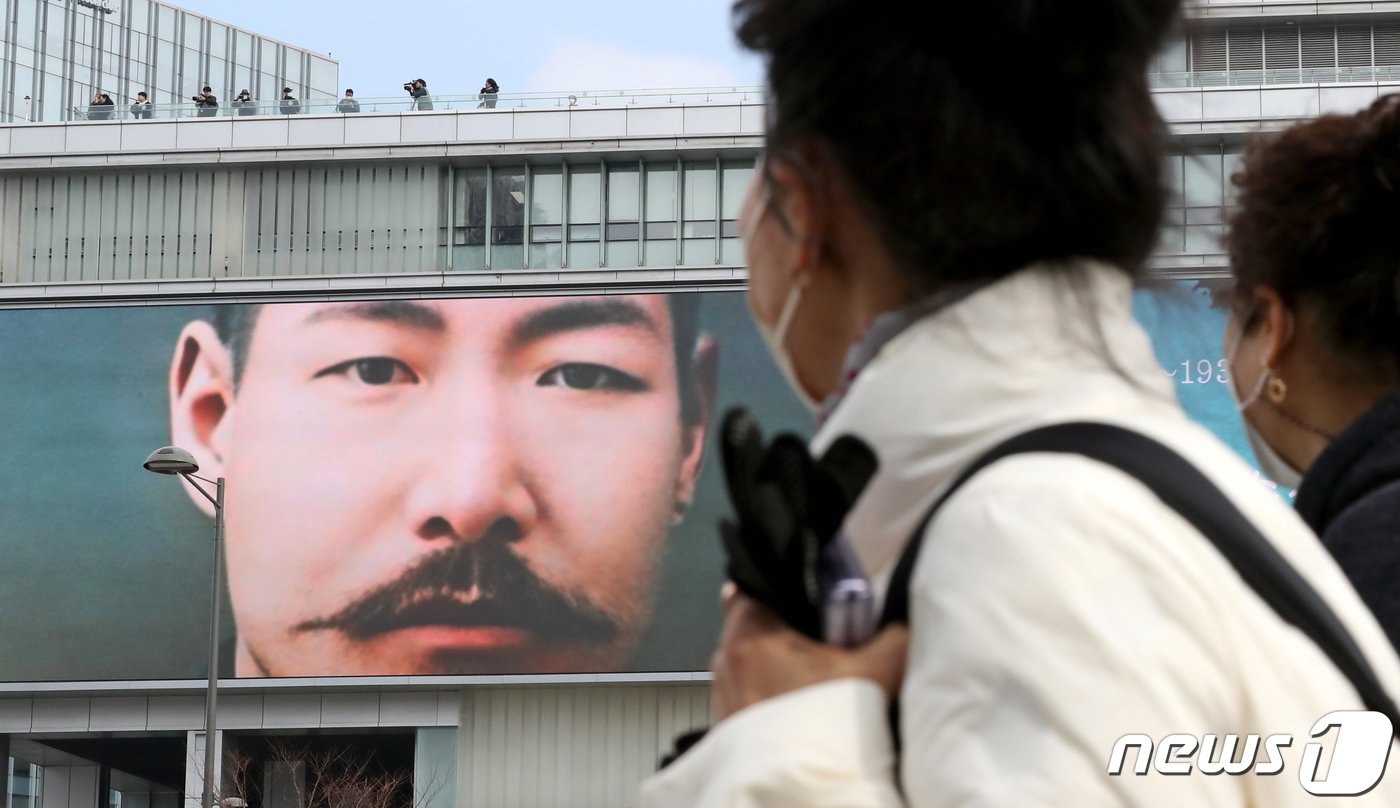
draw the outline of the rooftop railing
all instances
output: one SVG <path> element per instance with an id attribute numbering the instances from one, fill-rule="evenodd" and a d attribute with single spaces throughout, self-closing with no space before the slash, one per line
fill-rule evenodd
<path id="1" fill-rule="evenodd" d="M 1284 68 L 1148 73 L 1151 87 L 1161 89 L 1240 86 L 1311 84 L 1365 83 L 1400 81 L 1400 66 L 1366 66 L 1333 68 Z"/>
<path id="2" fill-rule="evenodd" d="M 413 99 L 406 95 L 390 97 L 356 97 L 352 106 L 342 98 L 297 99 L 292 103 L 263 99 L 241 102 L 233 98 L 220 97 L 217 108 L 197 107 L 194 101 L 171 104 L 151 104 L 139 109 L 132 101 L 106 106 L 77 107 L 68 111 L 71 120 L 130 120 L 140 116 L 154 119 L 288 115 L 324 115 L 366 113 L 401 113 L 435 111 L 596 108 L 624 108 L 630 106 L 650 106 L 763 103 L 763 87 L 722 87 L 649 90 L 583 91 L 556 93 L 498 93 L 493 96 L 477 93 L 436 95 L 431 93 L 423 99 Z"/>

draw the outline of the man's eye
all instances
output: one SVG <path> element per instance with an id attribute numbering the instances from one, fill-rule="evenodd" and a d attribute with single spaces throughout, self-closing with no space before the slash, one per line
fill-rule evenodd
<path id="1" fill-rule="evenodd" d="M 536 386 L 559 386 L 582 391 L 625 391 L 632 392 L 646 390 L 646 384 L 636 377 L 618 370 L 601 365 L 589 363 L 570 363 L 553 368 L 540 377 Z"/>
<path id="2" fill-rule="evenodd" d="M 401 361 L 386 357 L 369 357 L 348 361 L 331 367 L 318 373 L 316 377 L 336 375 L 344 375 L 363 384 L 371 386 L 382 386 L 392 384 L 412 384 L 418 382 L 418 376 Z"/>

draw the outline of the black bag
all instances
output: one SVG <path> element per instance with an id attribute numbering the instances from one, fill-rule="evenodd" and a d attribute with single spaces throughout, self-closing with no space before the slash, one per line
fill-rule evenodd
<path id="1" fill-rule="evenodd" d="M 1327 604 L 1258 530 L 1208 478 L 1175 451 L 1146 436 L 1124 428 L 1100 423 L 1076 422 L 1038 428 L 1012 438 L 993 448 L 965 468 L 928 510 L 906 544 L 889 583 L 879 625 L 909 622 L 909 587 L 927 528 L 946 501 L 978 472 L 997 461 L 1016 454 L 1044 452 L 1076 454 L 1110 465 L 1138 480 L 1212 542 L 1245 581 L 1285 621 L 1310 637 L 1355 687 L 1366 708 L 1386 715 L 1400 736 L 1400 713 L 1353 639 Z M 678 736 L 674 750 L 663 759 L 663 768 L 702 738 L 703 729 Z M 897 703 L 891 705 L 891 722 L 897 748 L 900 740 Z"/>
<path id="2" fill-rule="evenodd" d="M 1074 422 L 1038 428 L 1005 441 L 968 465 L 928 511 L 905 547 L 893 573 L 880 623 L 909 622 L 909 588 L 926 529 L 947 499 L 980 470 L 1010 455 L 1038 452 L 1077 454 L 1110 465 L 1138 480 L 1212 542 L 1243 580 L 1285 621 L 1311 638 L 1354 686 L 1367 709 L 1385 714 L 1400 734 L 1400 713 L 1349 633 L 1324 600 L 1220 490 L 1192 464 L 1165 445 L 1129 429 L 1100 423 Z M 896 743 L 899 739 L 897 719 L 894 726 Z M 892 720 L 898 717 L 897 707 L 892 710 Z"/>

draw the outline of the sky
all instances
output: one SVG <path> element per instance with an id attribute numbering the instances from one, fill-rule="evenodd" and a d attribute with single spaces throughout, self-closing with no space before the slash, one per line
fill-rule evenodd
<path id="1" fill-rule="evenodd" d="M 344 3 L 325 0 L 173 0 L 180 7 L 307 49 L 328 54 L 340 62 L 341 88 L 352 87 L 360 97 L 398 96 L 405 81 L 423 77 L 434 94 L 475 93 L 488 75 L 498 80 L 502 93 L 743 86 L 762 84 L 762 62 L 737 48 L 732 32 L 729 1 L 720 0 L 502 0 L 492 3 L 456 3 L 445 0 L 410 0 L 401 4 Z"/>

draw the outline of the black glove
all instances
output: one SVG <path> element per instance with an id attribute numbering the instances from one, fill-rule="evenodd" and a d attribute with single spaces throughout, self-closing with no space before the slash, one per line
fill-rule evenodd
<path id="1" fill-rule="evenodd" d="M 823 558 L 825 550 L 878 466 L 874 453 L 865 443 L 851 436 L 839 436 L 820 460 L 812 459 L 803 440 L 792 434 L 781 434 L 766 446 L 756 420 L 740 407 L 726 412 L 719 437 L 723 471 L 736 519 L 721 519 L 720 530 L 727 558 L 726 575 L 745 594 L 773 609 L 792 628 L 819 642 L 823 640 L 824 580 Z M 705 730 L 691 730 L 677 737 L 672 750 L 660 760 L 663 769 L 702 739 Z"/>
<path id="2" fill-rule="evenodd" d="M 821 564 L 825 549 L 878 465 L 872 449 L 851 435 L 838 438 L 820 460 L 814 461 L 801 438 L 791 434 L 781 434 L 765 447 L 759 426 L 745 410 L 735 408 L 725 415 L 720 436 L 723 469 L 736 520 L 722 519 L 720 529 L 727 558 L 726 574 L 744 594 L 761 602 L 778 613 L 791 628 L 821 642 L 824 601 Z"/>

